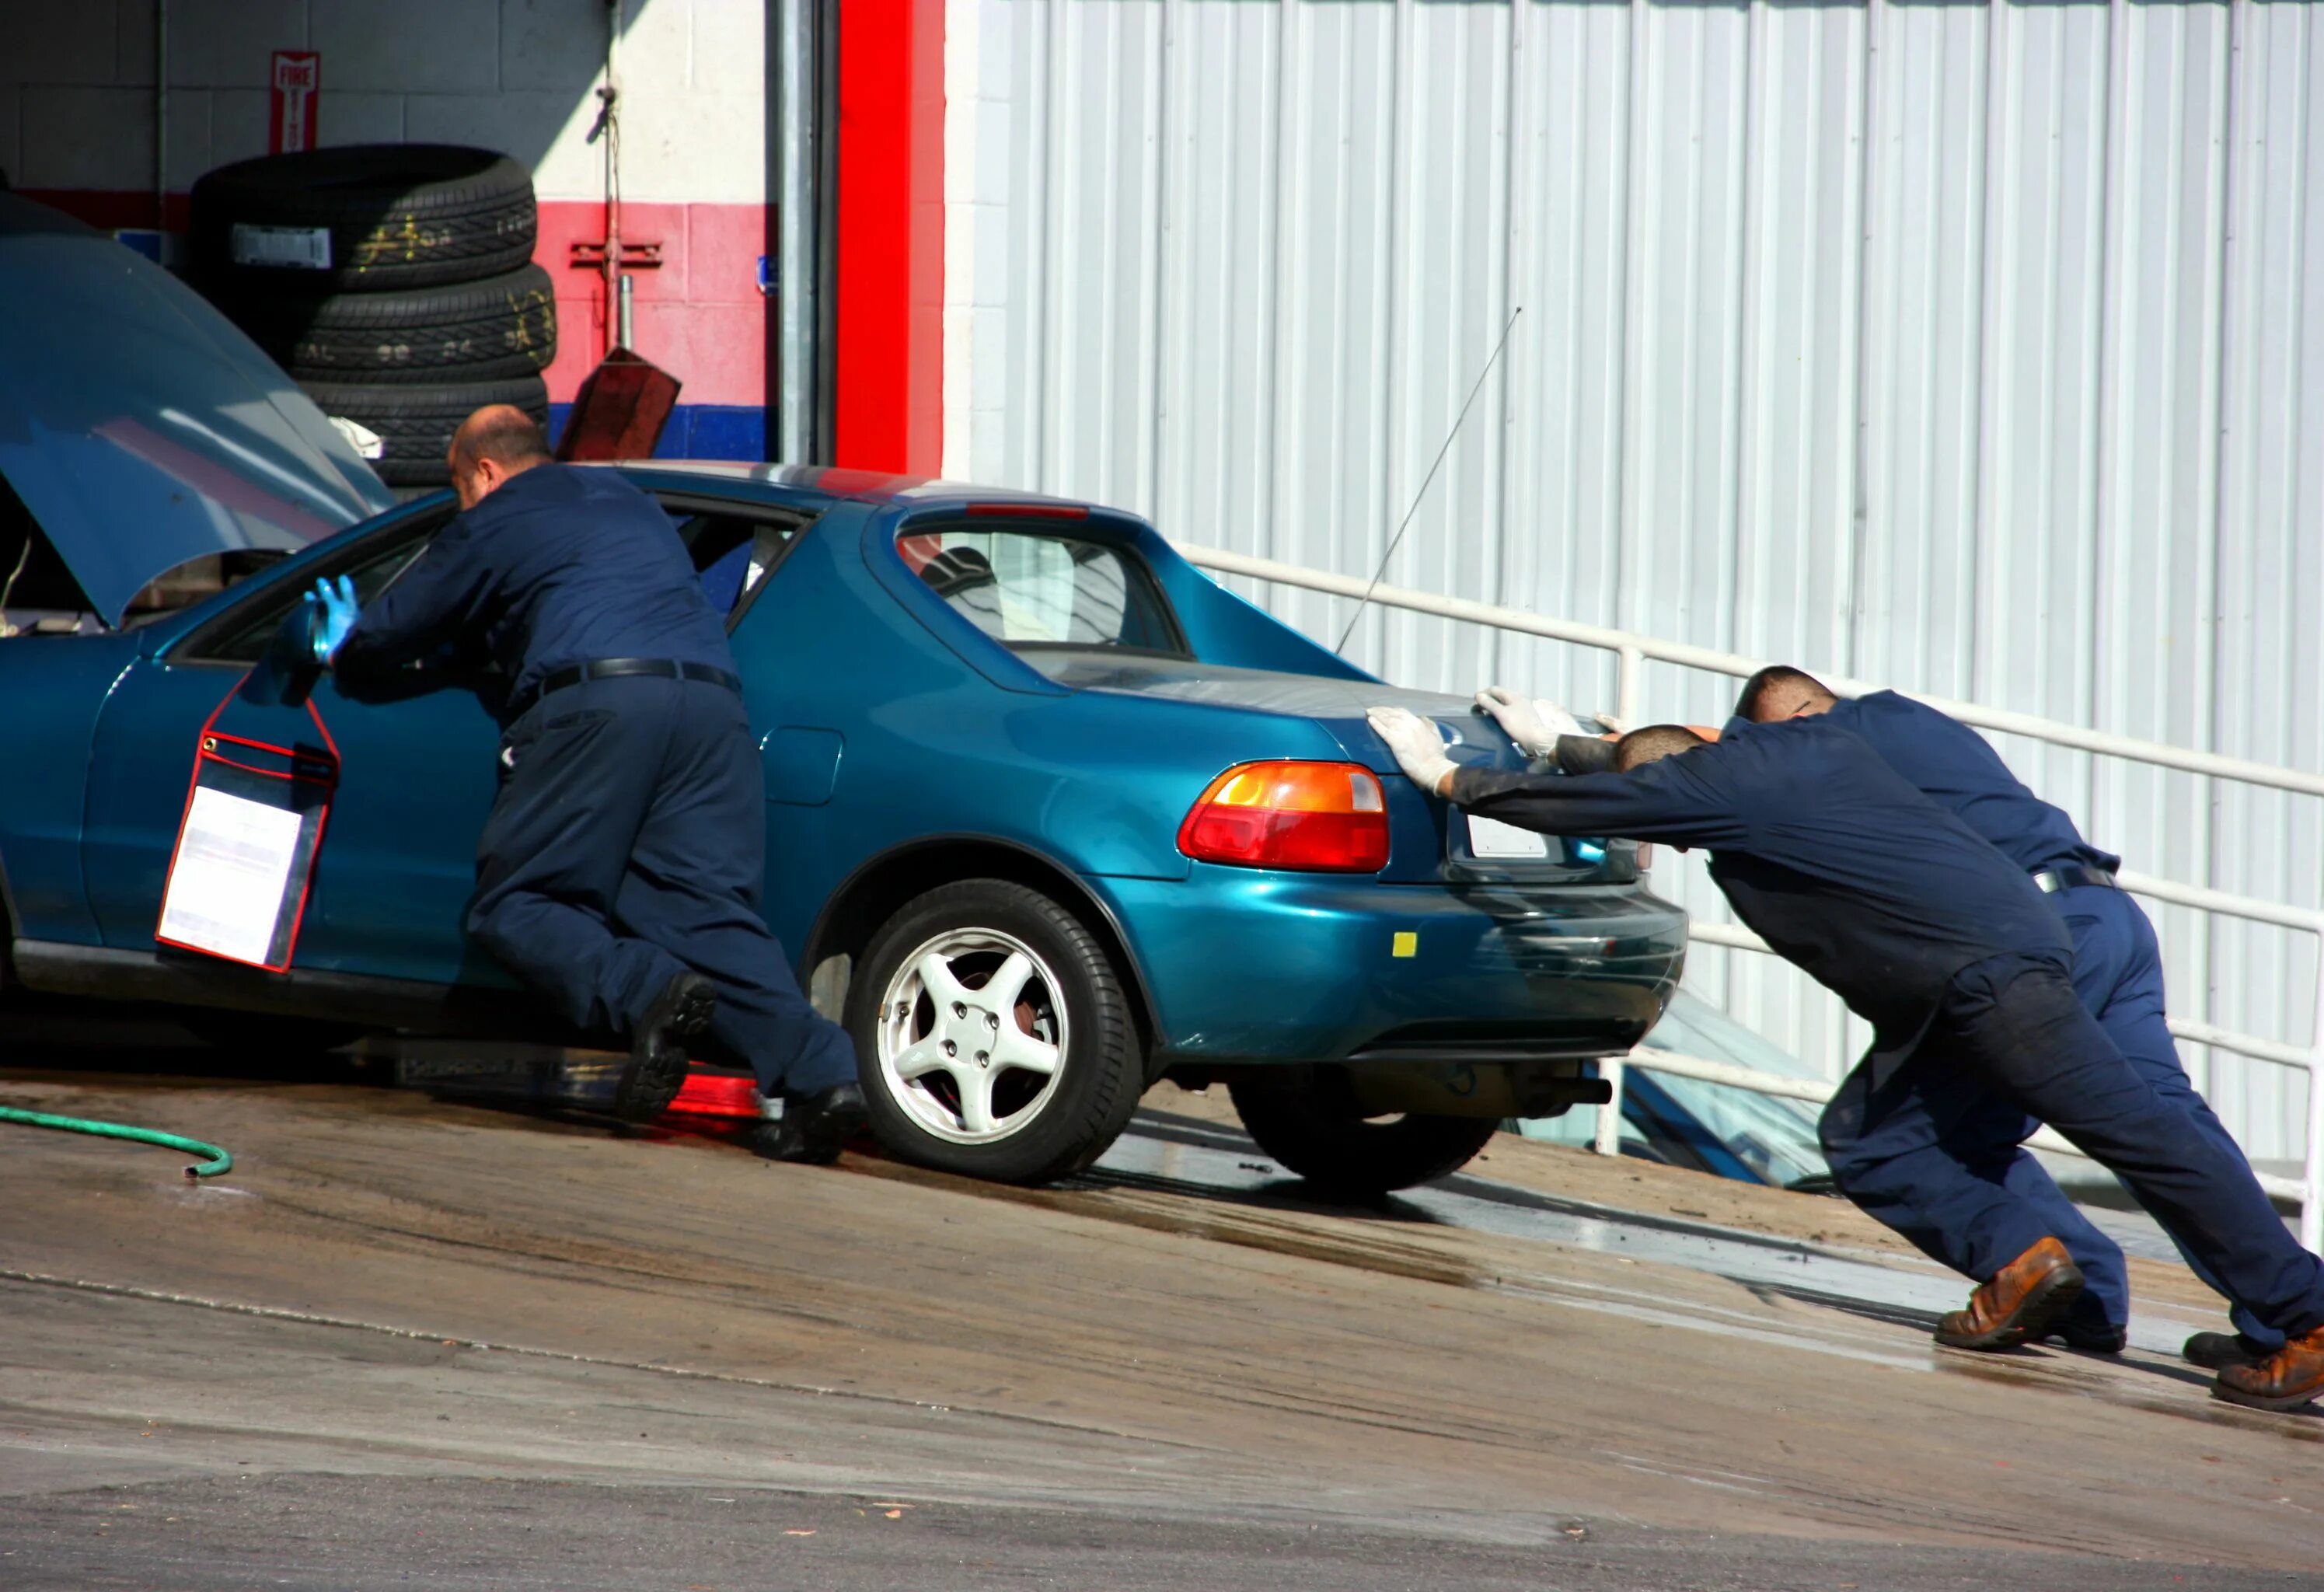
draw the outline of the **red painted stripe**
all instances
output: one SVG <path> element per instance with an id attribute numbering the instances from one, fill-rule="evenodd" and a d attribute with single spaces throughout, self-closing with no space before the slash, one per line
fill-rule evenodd
<path id="1" fill-rule="evenodd" d="M 844 467 L 932 475 L 940 467 L 942 450 L 942 306 L 944 285 L 944 8 L 942 0 L 854 0 L 839 10 L 838 279 L 835 424 L 836 463 Z"/>

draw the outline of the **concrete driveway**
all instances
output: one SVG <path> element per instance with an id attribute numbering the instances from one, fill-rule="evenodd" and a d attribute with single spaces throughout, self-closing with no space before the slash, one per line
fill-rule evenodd
<path id="1" fill-rule="evenodd" d="M 1927 1324 L 1965 1291 L 1840 1204 L 1505 1139 L 1463 1177 L 1368 1211 L 1313 1205 L 1239 1136 L 1222 1103 L 1163 1089 L 1107 1163 L 1071 1187 L 1028 1192 L 977 1185 L 853 1154 L 833 1171 L 773 1166 L 713 1134 L 641 1131 L 363 1084 L 227 1075 L 203 1051 L 44 1050 L 14 1045 L 0 1102 L 163 1127 L 227 1144 L 236 1171 L 196 1188 L 170 1152 L 11 1127 L 0 1140 L 0 1586 L 73 1587 L 1814 1587 L 2324 1586 L 2324 1419 L 2232 1411 L 2160 1349 L 2218 1314 L 2183 1271 L 2137 1261 L 2140 1347 L 2118 1362 L 2043 1349 L 1986 1357 L 1933 1350 Z"/>

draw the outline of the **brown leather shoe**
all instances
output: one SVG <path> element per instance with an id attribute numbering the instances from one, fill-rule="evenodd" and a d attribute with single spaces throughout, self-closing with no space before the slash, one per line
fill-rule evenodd
<path id="1" fill-rule="evenodd" d="M 2041 1338 L 2081 1292 L 2085 1279 L 2064 1246 L 2055 1237 L 2043 1237 L 1973 1292 L 1966 1309 L 1942 1317 L 1933 1335 L 1940 1344 L 1964 1349 L 2001 1350 Z"/>
<path id="2" fill-rule="evenodd" d="M 2272 1356 L 2248 1365 L 2230 1365 L 2220 1370 L 2213 1389 L 2214 1398 L 2264 1410 L 2286 1411 L 2298 1408 L 2324 1394 L 2324 1327 L 2290 1339 Z"/>

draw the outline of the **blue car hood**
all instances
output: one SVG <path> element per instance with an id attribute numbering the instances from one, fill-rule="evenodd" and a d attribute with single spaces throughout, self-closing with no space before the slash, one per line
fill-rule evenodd
<path id="1" fill-rule="evenodd" d="M 158 576 L 200 555 L 245 549 L 296 550 L 394 504 L 394 496 L 284 373 L 198 294 L 125 246 L 47 208 L 0 192 L 0 471 L 103 619 L 116 625 L 134 595 Z"/>

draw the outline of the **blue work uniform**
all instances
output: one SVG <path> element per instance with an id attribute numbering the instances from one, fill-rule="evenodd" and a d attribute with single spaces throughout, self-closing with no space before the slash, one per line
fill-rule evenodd
<path id="1" fill-rule="evenodd" d="M 1711 848 L 1710 873 L 1744 922 L 1874 1026 L 1874 1043 L 1843 1094 L 1870 1115 L 1933 1076 L 1965 1073 L 2056 1129 L 2119 1176 L 2187 1242 L 2233 1298 L 2277 1331 L 2293 1335 L 2324 1324 L 2324 1264 L 2287 1233 L 2241 1154 L 2203 1133 L 2126 1061 L 2074 995 L 2068 930 L 2027 874 L 1894 771 L 1863 738 L 1821 717 L 1738 727 L 1720 740 L 1623 773 L 1570 776 L 1458 771 L 1450 799 L 1472 812 L 1546 833 L 1622 836 Z M 2013 1221 L 2024 1204 L 1997 1189 L 1986 1218 Z"/>
<path id="2" fill-rule="evenodd" d="M 2066 812 L 2040 800 L 2015 777 L 1985 737 L 1941 712 L 1890 690 L 1837 703 L 1823 717 L 1864 737 L 1889 765 L 2030 875 L 2047 875 L 2060 886 L 2049 895 L 2073 938 L 2075 992 L 2121 1054 L 2157 1093 L 2190 1114 L 2200 1132 L 2240 1154 L 2240 1148 L 2187 1077 L 2167 1024 L 2161 956 L 2153 926 L 2133 897 L 2109 883 L 2120 859 L 2089 845 Z M 2128 1285 L 2122 1252 L 2069 1200 L 2023 1143 L 2038 1125 L 1971 1078 L 1956 1076 L 1928 1079 L 1929 1093 L 1893 1099 L 1883 1114 L 1867 1115 L 1860 1101 L 1827 1118 L 1823 1145 L 1838 1182 L 1860 1202 L 1883 1201 L 1886 1221 L 1931 1255 L 1971 1275 L 1987 1275 L 2023 1250 L 2019 1236 L 2048 1233 L 2063 1242 L 2085 1273 L 2088 1288 L 2074 1314 L 2091 1326 L 2121 1327 L 2128 1320 Z M 2025 1207 L 2015 1224 L 1981 1219 L 1998 1189 Z M 2281 1339 L 2246 1310 L 2235 1310 L 2236 1329 L 2273 1348 Z M 2180 1249 L 2199 1277 L 2219 1286 L 2183 1243 Z"/>
<path id="3" fill-rule="evenodd" d="M 451 523 L 361 616 L 332 660 L 341 690 L 352 697 L 402 695 L 410 661 L 497 664 L 504 680 L 497 797 L 481 838 L 466 930 L 578 1029 L 627 1036 L 673 977 L 690 969 L 712 979 L 719 995 L 708 1037 L 716 1050 L 750 1066 L 766 1093 L 813 1093 L 858 1076 L 844 1032 L 813 1011 L 761 914 L 766 829 L 763 774 L 724 629 L 668 516 L 650 497 L 613 471 L 543 464 L 518 473 Z M 576 665 L 615 662 L 675 668 L 565 683 Z"/>

